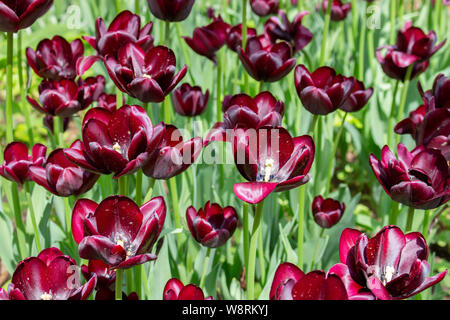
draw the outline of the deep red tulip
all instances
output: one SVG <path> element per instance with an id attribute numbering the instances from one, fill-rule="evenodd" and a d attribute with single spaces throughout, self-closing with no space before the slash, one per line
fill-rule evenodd
<path id="1" fill-rule="evenodd" d="M 221 49 L 226 42 L 228 33 L 231 26 L 224 22 L 220 16 L 216 17 L 213 17 L 213 22 L 208 25 L 203 27 L 199 27 L 195 28 L 193 34 L 192 38 L 187 37 L 183 37 L 188 45 L 194 51 L 198 54 L 206 57 L 211 60 L 216 64 L 217 62 L 216 52 Z"/>
<path id="2" fill-rule="evenodd" d="M 155 179 L 162 179 L 167 180 L 187 170 L 195 161 L 201 152 L 202 146 L 202 139 L 199 137 L 195 137 L 188 141 L 184 141 L 179 130 L 174 126 L 161 123 L 155 127 L 155 131 L 163 135 L 163 137 L 160 143 L 156 149 L 150 156 L 149 160 L 143 168 L 144 174 Z"/>
<path id="3" fill-rule="evenodd" d="M 72 80 L 77 76 L 76 69 L 76 63 L 79 58 L 83 56 L 84 52 L 83 43 L 78 38 L 70 43 L 64 38 L 56 35 L 53 39 L 43 39 L 38 45 L 36 51 L 31 48 L 27 48 L 26 55 L 28 63 L 37 75 L 43 78 L 53 80 L 58 80 L 67 79 Z"/>
<path id="4" fill-rule="evenodd" d="M 28 153 L 28 148 L 23 142 L 12 142 L 7 145 L 4 151 L 4 161 L 2 165 L 0 165 L 0 175 L 9 180 L 21 185 L 31 180 L 29 169 L 31 165 L 38 166 L 42 166 L 45 161 L 47 148 L 41 144 L 33 145 L 31 157 Z"/>
<path id="5" fill-rule="evenodd" d="M 301 50 L 312 41 L 313 35 L 306 27 L 302 26 L 302 20 L 304 16 L 309 14 L 308 10 L 297 14 L 292 22 L 290 22 L 285 12 L 281 10 L 279 13 L 281 20 L 277 17 L 272 17 L 267 20 L 264 28 L 265 32 L 269 37 L 274 44 L 278 40 L 284 40 L 289 42 L 293 46 L 295 53 Z"/>
<path id="6" fill-rule="evenodd" d="M 65 157 L 63 149 L 55 149 L 48 157 L 43 166 L 30 165 L 30 175 L 32 180 L 46 189 L 50 192 L 58 196 L 64 197 L 73 196 L 71 195 L 78 196 L 90 190 L 98 180 L 99 176 L 93 173 L 87 171 L 75 165 Z"/>
<path id="7" fill-rule="evenodd" d="M 354 78 L 348 78 L 336 74 L 335 70 L 329 67 L 320 67 L 311 74 L 304 65 L 298 65 L 295 70 L 295 84 L 298 95 L 304 107 L 310 112 L 315 115 L 326 115 L 344 106 L 352 93 L 355 82 Z M 351 97 L 348 103 L 352 103 Z"/>
<path id="8" fill-rule="evenodd" d="M 342 263 L 339 263 L 334 265 L 329 269 L 328 274 L 332 274 L 337 276 L 340 278 L 346 289 L 349 300 L 375 300 L 376 298 L 368 288 L 357 283 L 352 277 L 349 269 L 347 265 Z"/>
<path id="9" fill-rule="evenodd" d="M 306 274 L 296 266 L 290 263 L 281 263 L 275 273 L 269 296 L 271 300 L 347 300 L 348 298 L 345 286 L 339 277 L 333 274 L 326 274 L 325 272 L 317 270 Z"/>
<path id="10" fill-rule="evenodd" d="M 151 121 L 143 107 L 126 105 L 113 112 L 107 110 L 102 108 L 92 108 L 86 114 L 83 120 L 83 124 L 82 133 L 83 141 L 78 140 L 68 149 L 63 150 L 66 156 L 72 162 L 89 171 L 101 174 L 106 174 L 115 173 L 114 178 L 131 174 L 141 169 L 148 160 L 150 155 L 161 140 L 162 136 L 160 132 L 153 128 Z"/>
<path id="11" fill-rule="evenodd" d="M 93 90 L 94 86 L 96 90 L 104 87 L 104 79 L 101 75 L 96 78 L 92 78 L 92 80 L 97 83 L 86 82 L 81 82 L 81 85 L 77 85 L 77 83 L 72 80 L 62 80 L 58 81 L 44 80 L 39 87 L 39 102 L 29 96 L 27 98 L 28 102 L 37 110 L 47 115 L 63 117 L 69 117 L 81 110 L 88 108 L 94 100 Z"/>
<path id="12" fill-rule="evenodd" d="M 77 64 L 77 71 L 78 75 L 82 75 L 97 61 L 101 60 L 108 55 L 109 55 L 117 59 L 119 50 L 128 43 L 133 43 L 140 47 L 145 52 L 152 48 L 154 39 L 150 34 L 153 27 L 152 21 L 141 28 L 141 20 L 139 16 L 134 14 L 129 11 L 123 11 L 115 18 L 107 29 L 103 18 L 98 18 L 96 22 L 96 36 L 94 37 L 82 36 L 97 52 L 97 55 L 93 56 L 89 56 L 79 60 Z"/>
<path id="13" fill-rule="evenodd" d="M 103 93 L 98 99 L 98 103 L 97 107 L 105 109 L 109 111 L 109 112 L 113 112 L 116 111 L 117 107 L 117 96 L 114 94 L 109 94 Z M 122 105 L 126 104 L 125 103 L 125 97 L 123 97 Z"/>
<path id="14" fill-rule="evenodd" d="M 223 208 L 217 203 L 211 203 L 208 201 L 203 208 L 201 208 L 197 211 L 192 205 L 187 209 L 186 216 L 186 220 L 190 231 L 195 240 L 204 246 L 211 248 L 216 248 L 224 245 L 228 239 L 232 237 L 237 225 L 238 217 L 236 210 L 230 206 Z"/>
<path id="15" fill-rule="evenodd" d="M 427 109 L 425 105 L 421 105 L 415 110 L 409 113 L 409 117 L 401 121 L 396 125 L 394 129 L 395 133 L 400 134 L 410 134 L 414 139 L 418 139 L 418 133 L 426 114 L 426 109 Z"/>
<path id="16" fill-rule="evenodd" d="M 12 278 L 8 292 L 0 288 L 0 300 L 4 299 L 9 300 L 86 300 L 95 288 L 97 279 L 95 275 L 85 284 L 81 286 L 76 263 L 71 257 L 64 255 L 58 248 L 49 248 L 41 251 L 37 257 L 30 257 L 25 259 L 18 264 Z"/>
<path id="17" fill-rule="evenodd" d="M 163 294 L 163 300 L 213 300 L 212 296 L 205 298 L 202 289 L 197 286 L 193 284 L 188 284 L 185 287 L 181 281 L 175 278 L 171 278 L 165 286 Z"/>
<path id="18" fill-rule="evenodd" d="M 232 51 L 237 52 L 238 52 L 240 46 L 241 48 L 242 46 L 242 24 L 241 24 L 231 27 L 227 35 L 226 41 L 227 45 Z M 251 37 L 256 36 L 257 32 L 254 28 L 247 27 L 247 40 Z"/>
<path id="19" fill-rule="evenodd" d="M 315 147 L 313 139 L 309 136 L 304 136 L 292 138 L 285 128 L 279 127 L 263 127 L 257 130 L 251 129 L 238 129 L 234 137 L 234 158 L 236 166 L 241 174 L 248 182 L 235 184 L 234 191 L 237 197 L 243 201 L 253 204 L 259 203 L 267 197 L 271 192 L 279 192 L 289 190 L 300 186 L 308 182 L 310 178 L 309 171 L 313 163 L 315 152 Z"/>
<path id="20" fill-rule="evenodd" d="M 172 22 L 176 22 L 185 20 L 189 15 L 191 11 L 194 4 L 195 0 L 147 0 L 151 13 L 159 19 Z"/>
<path id="21" fill-rule="evenodd" d="M 169 48 L 162 46 L 158 46 L 151 49 L 146 53 L 142 48 L 130 42 L 119 49 L 118 56 L 118 60 L 111 55 L 105 56 L 105 63 L 108 73 L 118 88 L 122 91 L 144 103 L 154 102 L 157 103 L 162 102 L 166 96 L 170 93 L 183 78 L 188 70 L 186 65 L 175 75 L 176 59 L 174 52 Z"/>
<path id="22" fill-rule="evenodd" d="M 434 31 L 425 34 L 420 28 L 412 26 L 411 22 L 407 22 L 404 28 L 398 31 L 397 40 L 396 44 L 392 46 L 383 46 L 378 48 L 376 53 L 378 61 L 379 61 L 386 75 L 394 79 L 405 81 L 407 70 L 409 66 L 413 65 L 411 75 L 411 79 L 424 72 L 428 67 L 430 58 L 445 44 L 445 39 L 443 42 L 436 46 L 437 37 Z M 382 49 L 387 49 L 387 54 L 383 57 L 381 53 Z"/>
<path id="23" fill-rule="evenodd" d="M 450 179 L 449 168 L 446 160 L 439 150 L 432 149 L 428 149 L 422 146 L 417 147 L 411 152 L 401 143 L 397 146 L 398 161 L 386 145 L 381 152 L 381 161 L 376 158 L 372 153 L 370 156 L 370 164 L 378 180 L 392 200 L 396 201 L 408 206 L 424 210 L 433 209 L 442 205 L 450 199 Z"/>
<path id="24" fill-rule="evenodd" d="M 295 65 L 296 59 L 292 57 L 293 53 L 291 45 L 286 42 L 279 42 L 273 45 L 266 35 L 261 35 L 250 38 L 247 43 L 245 51 L 240 47 L 239 53 L 239 57 L 244 67 L 251 77 L 258 81 L 271 82 L 275 82 L 281 79 L 291 72 Z"/>
<path id="25" fill-rule="evenodd" d="M 204 144 L 206 145 L 213 140 L 233 142 L 233 137 L 226 134 L 234 132 L 234 129 L 239 128 L 245 129 L 250 128 L 257 129 L 266 126 L 276 127 L 281 126 L 285 108 L 283 101 L 277 101 L 275 97 L 269 92 L 265 91 L 252 98 L 245 94 L 240 94 L 226 97 L 223 104 L 224 118 L 223 122 L 216 123 L 210 132 L 209 132 Z"/>
<path id="26" fill-rule="evenodd" d="M 77 82 L 79 87 L 83 89 L 82 94 L 82 98 L 81 96 L 82 101 L 90 101 L 91 103 L 94 101 L 98 101 L 101 95 L 104 94 L 105 84 L 105 79 L 103 75 L 99 75 L 94 77 L 89 77 L 83 80 L 84 79 L 79 78 Z"/>
<path id="27" fill-rule="evenodd" d="M 418 84 L 418 88 L 421 95 L 424 101 L 427 106 L 427 110 L 429 109 L 433 110 L 434 109 L 445 108 L 450 109 L 450 79 L 442 74 L 440 74 L 435 78 L 432 89 L 424 92 L 424 91 L 419 81 Z"/>
<path id="28" fill-rule="evenodd" d="M 250 0 L 250 4 L 252 9 L 254 13 L 261 17 L 267 16 L 267 15 L 271 14 L 275 14 L 278 12 L 279 8 L 279 0 Z"/>
<path id="29" fill-rule="evenodd" d="M 185 83 L 175 90 L 172 95 L 172 99 L 174 108 L 177 113 L 183 116 L 187 116 L 192 117 L 200 115 L 205 111 L 208 104 L 210 94 L 208 89 L 203 95 L 201 88 L 198 86 L 192 86 L 187 83 Z"/>
<path id="30" fill-rule="evenodd" d="M 415 295 L 441 281 L 447 275 L 447 270 L 429 278 L 430 267 L 427 261 L 428 257 L 428 247 L 424 238 L 420 233 L 416 232 L 405 234 L 396 226 L 386 226 L 372 238 L 368 239 L 367 235 L 352 229 L 345 229 L 341 235 L 339 253 L 341 263 L 346 264 L 353 280 L 363 287 L 367 288 L 379 299 L 385 300 L 390 299 L 405 299 Z"/>
<path id="31" fill-rule="evenodd" d="M 45 116 L 43 119 L 43 124 L 50 132 L 54 133 L 54 117 L 50 115 L 45 115 Z M 63 118 L 63 127 L 62 129 L 64 133 L 68 128 L 69 123 L 70 119 L 69 117 L 65 117 L 67 118 Z M 58 118 L 57 121 L 59 121 Z"/>
<path id="32" fill-rule="evenodd" d="M 0 0 L 0 32 L 15 32 L 30 27 L 36 20 L 42 16 L 49 10 L 53 3 L 53 0 Z"/>
<path id="33" fill-rule="evenodd" d="M 343 1 L 337 0 L 332 0 L 331 16 L 331 20 L 335 21 L 339 21 L 344 20 L 347 16 L 351 9 L 351 3 L 347 3 L 345 4 L 341 2 Z M 325 13 L 326 12 L 328 7 L 328 0 L 323 0 L 322 5 L 322 9 Z"/>
<path id="34" fill-rule="evenodd" d="M 88 259 L 101 260 L 111 268 L 118 269 L 126 269 L 156 259 L 155 255 L 150 253 L 162 229 L 166 214 L 166 207 L 163 197 L 154 198 L 140 207 L 136 205 L 134 201 L 124 196 L 110 196 L 97 205 L 94 201 L 84 199 L 78 200 L 73 210 L 72 219 L 72 233 L 75 240 L 79 245 L 79 254 L 81 258 Z"/>
<path id="35" fill-rule="evenodd" d="M 89 260 L 88 265 L 81 265 L 81 273 L 88 282 L 93 276 L 97 278 L 96 290 L 108 289 L 113 291 L 115 288 L 115 283 L 116 275 L 115 270 L 111 269 L 107 264 L 100 260 Z M 96 205 L 94 201 L 92 206 L 87 208 L 94 210 L 91 212 L 95 211 Z M 74 211 L 76 207 L 79 211 L 81 200 L 74 209 Z M 74 216 L 72 216 L 72 225 L 74 221 Z M 80 225 L 75 225 L 75 227 L 80 227 Z M 77 218 L 81 218 L 79 215 Z M 81 232 L 79 236 L 82 236 Z"/>
<path id="36" fill-rule="evenodd" d="M 340 109 L 349 112 L 356 112 L 362 109 L 367 103 L 373 94 L 373 88 L 365 89 L 363 82 L 357 80 L 352 77 L 349 78 L 342 76 L 343 79 L 348 80 L 354 81 L 354 85 L 351 93 L 348 97 L 343 103 L 340 107 Z"/>
<path id="37" fill-rule="evenodd" d="M 345 204 L 331 198 L 324 199 L 321 195 L 315 197 L 312 203 L 312 211 L 313 217 L 315 221 L 320 227 L 325 228 L 331 228 L 339 222 L 343 215 L 345 210 Z"/>

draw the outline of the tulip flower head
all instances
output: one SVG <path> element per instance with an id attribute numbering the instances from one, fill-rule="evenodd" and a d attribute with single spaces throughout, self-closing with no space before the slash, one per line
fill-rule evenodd
<path id="1" fill-rule="evenodd" d="M 154 198 L 140 207 L 129 198 L 122 196 L 110 196 L 98 204 L 90 200 L 84 199 L 78 200 L 73 210 L 72 219 L 72 233 L 75 240 L 79 245 L 79 254 L 83 259 L 100 260 L 113 269 L 126 269 L 156 259 L 156 255 L 150 253 L 162 229 L 166 214 L 166 207 L 163 197 Z"/>
<path id="2" fill-rule="evenodd" d="M 410 152 L 404 145 L 400 143 L 397 148 L 398 158 L 397 160 L 387 146 L 383 147 L 381 154 L 381 161 L 376 158 L 372 153 L 370 156 L 370 165 L 378 180 L 386 192 L 393 200 L 413 208 L 426 210 L 436 208 L 447 202 L 450 198 L 450 181 L 449 168 L 446 160 L 439 150 L 433 149 L 428 149 L 422 146 L 416 148 Z"/>
<path id="3" fill-rule="evenodd" d="M 309 171 L 313 163 L 315 152 L 315 147 L 313 139 L 309 136 L 303 136 L 292 138 L 285 128 L 279 127 L 263 127 L 256 130 L 252 129 L 238 129 L 234 137 L 234 158 L 236 166 L 243 177 L 250 182 L 239 183 L 235 184 L 234 189 L 235 194 L 241 200 L 253 204 L 261 202 L 272 192 L 279 192 L 289 190 L 300 186 L 308 182 L 310 178 Z"/>
<path id="4" fill-rule="evenodd" d="M 341 263 L 347 266 L 353 281 L 371 291 L 376 298 L 384 300 L 409 298 L 434 285 L 441 281 L 447 275 L 447 270 L 429 278 L 430 267 L 427 261 L 429 251 L 425 239 L 420 233 L 414 232 L 405 235 L 397 226 L 386 226 L 373 237 L 369 239 L 367 235 L 353 229 L 345 229 L 342 233 L 339 246 L 339 254 Z"/>
<path id="5" fill-rule="evenodd" d="M 185 286 L 181 281 L 175 278 L 172 278 L 166 283 L 163 294 L 163 300 L 213 300 L 212 296 L 205 298 L 202 289 L 197 286 L 193 284 L 189 284 Z"/>
<path id="6" fill-rule="evenodd" d="M 217 203 L 211 203 L 208 201 L 203 209 L 202 207 L 197 211 L 192 205 L 187 209 L 186 216 L 187 223 L 190 231 L 195 240 L 201 244 L 209 248 L 216 248 L 224 245 L 228 239 L 232 237 L 237 225 L 238 217 L 236 210 L 230 206 L 223 208 Z"/>
<path id="7" fill-rule="evenodd" d="M 290 263 L 281 263 L 275 273 L 269 296 L 271 300 L 347 300 L 348 297 L 345 286 L 339 277 L 333 274 L 326 274 L 325 272 L 317 270 L 306 274 L 296 266 Z"/>
<path id="8" fill-rule="evenodd" d="M 231 27 L 227 35 L 226 42 L 228 47 L 233 51 L 237 53 L 240 47 L 242 47 L 242 24 L 241 24 Z M 250 37 L 256 36 L 257 32 L 254 28 L 247 27 L 247 39 L 252 38 Z"/>
<path id="9" fill-rule="evenodd" d="M 192 117 L 200 115 L 205 111 L 208 104 L 209 98 L 209 89 L 203 95 L 201 88 L 198 86 L 192 86 L 187 83 L 185 83 L 175 90 L 172 95 L 173 105 L 176 112 L 181 115 L 184 116 Z"/>
<path id="10" fill-rule="evenodd" d="M 250 4 L 253 12 L 257 15 L 261 17 L 263 17 L 271 14 L 275 14 L 278 12 L 279 8 L 279 0 L 250 0 Z"/>
<path id="11" fill-rule="evenodd" d="M 36 20 L 42 16 L 49 10 L 53 3 L 53 0 L 0 0 L 0 32 L 17 32 L 21 29 L 29 28 Z"/>
<path id="12" fill-rule="evenodd" d="M 194 4 L 195 0 L 147 0 L 150 10 L 154 16 L 156 16 L 158 19 L 173 22 L 177 22 L 185 20 L 189 15 L 191 11 Z"/>
<path id="13" fill-rule="evenodd" d="M 41 251 L 37 257 L 30 257 L 25 259 L 18 264 L 13 274 L 11 282 L 7 291 L 0 289 L 0 300 L 86 300 L 90 295 L 96 286 L 97 278 L 95 275 L 85 284 L 81 286 L 76 263 L 71 257 L 64 255 L 58 248 L 49 248 Z"/>
<path id="14" fill-rule="evenodd" d="M 353 77 L 348 77 L 342 76 L 343 79 L 353 81 L 354 85 L 351 93 L 348 97 L 342 104 L 339 108 L 346 112 L 356 112 L 362 109 L 366 105 L 373 94 L 373 88 L 365 89 L 364 83 L 358 80 Z"/>
<path id="15" fill-rule="evenodd" d="M 33 165 L 37 167 L 41 166 L 45 163 L 47 148 L 41 144 L 33 145 L 31 157 L 28 153 L 28 148 L 23 142 L 12 142 L 7 145 L 4 151 L 4 161 L 2 165 L 0 165 L 0 175 L 6 179 L 22 185 L 26 182 L 31 180 L 29 168 Z"/>
<path id="16" fill-rule="evenodd" d="M 312 211 L 315 222 L 322 228 L 330 228 L 337 224 L 343 216 L 345 209 L 345 204 L 333 199 L 329 198 L 325 199 L 321 195 L 315 197 L 312 203 Z"/>
<path id="17" fill-rule="evenodd" d="M 351 3 L 345 3 L 345 4 L 340 0 L 332 0 L 331 15 L 331 20 L 336 21 L 340 21 L 344 20 L 347 16 L 351 9 Z M 326 12 L 328 8 L 328 0 L 323 0 L 322 3 L 322 8 L 323 12 Z"/>

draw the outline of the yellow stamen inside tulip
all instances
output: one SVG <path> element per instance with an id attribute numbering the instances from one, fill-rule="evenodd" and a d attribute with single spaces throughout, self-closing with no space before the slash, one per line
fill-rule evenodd
<path id="1" fill-rule="evenodd" d="M 270 180 L 271 174 L 273 170 L 274 164 L 274 160 L 272 159 L 267 159 L 265 162 L 264 172 L 265 174 L 264 180 L 265 182 L 269 182 Z"/>
<path id="2" fill-rule="evenodd" d="M 41 295 L 40 299 L 43 300 L 53 300 L 53 299 L 52 295 L 48 293 L 45 293 Z"/>
<path id="3" fill-rule="evenodd" d="M 385 285 L 392 280 L 392 279 L 395 274 L 395 269 L 393 267 L 389 266 L 388 265 L 385 269 L 384 273 L 381 280 L 382 280 L 383 285 Z"/>
<path id="4" fill-rule="evenodd" d="M 113 146 L 112 148 L 116 151 L 116 152 L 121 153 L 121 149 L 120 145 L 116 142 Z"/>

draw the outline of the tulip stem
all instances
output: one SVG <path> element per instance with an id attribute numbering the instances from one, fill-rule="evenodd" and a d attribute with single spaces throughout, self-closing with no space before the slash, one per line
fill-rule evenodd
<path id="1" fill-rule="evenodd" d="M 139 170 L 136 174 L 136 202 L 138 205 L 138 206 L 142 205 L 142 184 L 143 174 L 141 170 Z"/>
<path id="2" fill-rule="evenodd" d="M 19 251 L 21 258 L 25 258 L 27 255 L 26 245 L 25 238 L 25 228 L 22 220 L 20 203 L 18 191 L 18 186 L 16 183 L 12 183 L 11 188 L 11 189 L 13 204 L 15 219 L 17 236 L 18 244 Z"/>
<path id="3" fill-rule="evenodd" d="M 327 178 L 326 182 L 325 195 L 328 196 L 330 189 L 331 182 L 333 171 L 333 161 L 335 158 L 340 139 L 343 132 L 344 127 L 348 112 L 345 112 L 345 114 L 342 120 L 342 123 L 336 136 L 333 144 L 333 148 L 332 153 L 329 159 L 328 170 Z"/>
<path id="4" fill-rule="evenodd" d="M 358 25 L 358 10 L 357 12 L 358 7 L 357 2 L 356 0 L 352 0 L 351 2 L 352 6 L 351 5 L 352 19 L 352 30 L 353 44 L 356 52 L 357 41 Z"/>
<path id="5" fill-rule="evenodd" d="M 117 13 L 120 13 L 121 11 L 121 9 L 120 0 L 115 0 L 115 5 Z"/>
<path id="6" fill-rule="evenodd" d="M 297 249 L 297 264 L 300 269 L 304 268 L 303 267 L 303 256 L 304 234 L 304 219 L 305 205 L 306 187 L 305 185 L 301 185 L 299 191 L 299 196 L 298 219 L 298 226 Z"/>
<path id="7" fill-rule="evenodd" d="M 122 292 L 123 274 L 123 270 L 121 269 L 117 269 L 116 271 L 115 290 L 115 300 L 122 300 Z"/>
<path id="8" fill-rule="evenodd" d="M 118 110 L 121 106 L 122 108 L 123 102 L 123 92 L 119 89 L 117 87 L 116 94 L 116 102 L 117 108 Z"/>
<path id="9" fill-rule="evenodd" d="M 218 56 L 217 67 L 217 73 L 216 84 L 217 88 L 216 95 L 216 113 L 217 111 L 216 118 L 217 122 L 221 122 L 222 118 L 221 105 L 222 82 L 222 54 L 223 50 L 216 56 Z"/>
<path id="10" fill-rule="evenodd" d="M 148 191 L 145 197 L 143 202 L 145 203 L 149 201 L 151 201 L 150 200 L 152 196 L 153 191 L 156 180 L 152 178 L 149 178 L 149 182 Z"/>
<path id="11" fill-rule="evenodd" d="M 392 207 L 391 213 L 389 217 L 389 224 L 392 225 L 397 225 L 397 223 L 399 212 L 399 203 L 395 201 L 394 200 Z"/>
<path id="12" fill-rule="evenodd" d="M 175 225 L 177 229 L 181 229 L 182 228 L 179 210 L 178 194 L 177 189 L 176 177 L 172 177 L 174 178 L 169 179 L 170 193 L 171 196 L 173 209 L 175 221 Z"/>
<path id="13" fill-rule="evenodd" d="M 298 10 L 301 11 L 302 11 L 303 7 L 303 0 L 298 0 L 298 4 L 297 2 L 298 6 Z"/>
<path id="14" fill-rule="evenodd" d="M 397 123 L 401 121 L 403 117 L 404 110 L 405 108 L 407 95 L 409 87 L 413 66 L 415 64 L 411 64 L 408 68 L 406 74 L 403 86 L 403 90 L 401 98 L 397 116 Z M 396 145 L 400 140 L 400 135 L 397 135 L 396 141 Z"/>
<path id="15" fill-rule="evenodd" d="M 25 117 L 25 121 L 27 128 L 29 141 L 30 145 L 34 145 L 34 136 L 30 120 L 30 112 L 27 111 L 25 106 L 27 105 L 26 94 L 27 89 L 24 82 L 23 69 L 22 46 L 22 32 L 18 32 L 18 48 L 17 52 L 18 60 L 18 72 L 20 91 L 21 110 Z"/>
<path id="16" fill-rule="evenodd" d="M 325 230 L 325 228 L 322 228 L 320 233 L 319 236 L 318 240 L 316 242 L 311 263 L 309 271 L 313 271 L 315 266 L 315 262 L 319 245 L 320 241 L 322 238 L 324 234 Z"/>
<path id="17" fill-rule="evenodd" d="M 390 43 L 394 43 L 395 39 L 395 34 L 396 30 L 395 26 L 396 12 L 396 1 L 391 1 L 390 16 Z"/>
<path id="18" fill-rule="evenodd" d="M 430 224 L 431 210 L 425 210 L 424 215 L 425 213 L 424 219 L 422 233 L 426 240 L 428 241 L 428 235 L 429 237 L 428 230 Z"/>
<path id="19" fill-rule="evenodd" d="M 388 124 L 388 136 L 386 145 L 391 146 L 392 139 L 393 133 L 393 122 L 395 117 L 396 105 L 396 98 L 400 81 L 396 81 L 393 93 L 391 108 Z"/>
<path id="20" fill-rule="evenodd" d="M 203 269 L 202 273 L 199 287 L 202 288 L 203 288 L 205 281 L 208 268 L 209 264 L 211 249 L 212 248 L 207 248 L 204 264 L 203 262 Z"/>
<path id="21" fill-rule="evenodd" d="M 247 42 L 247 28 L 248 30 L 247 21 L 247 14 L 248 0 L 244 0 L 243 6 L 242 19 L 242 49 L 245 50 Z M 247 72 L 243 71 L 244 83 L 244 93 L 248 93 L 249 80 Z"/>
<path id="22" fill-rule="evenodd" d="M 127 177 L 125 176 L 123 176 L 118 179 L 118 185 L 119 191 L 118 189 L 119 195 L 123 196 L 127 196 L 128 192 L 127 183 Z"/>
<path id="23" fill-rule="evenodd" d="M 29 208 L 34 232 L 35 236 L 36 245 L 38 252 L 42 252 L 42 246 L 41 246 L 39 234 L 37 226 L 35 214 L 31 196 L 32 196 L 31 190 L 28 182 L 24 184 L 26 194 L 27 196 L 28 208 Z"/>
<path id="24" fill-rule="evenodd" d="M 320 61 L 320 66 L 323 66 L 325 62 L 325 58 L 327 41 L 329 28 L 331 16 L 332 0 L 328 0 L 328 3 L 325 18 L 323 34 L 321 46 Z"/>
<path id="25" fill-rule="evenodd" d="M 248 203 L 244 202 L 243 207 L 243 234 L 244 254 L 244 259 L 245 273 L 249 272 L 248 271 L 248 267 L 249 247 L 249 207 Z"/>
<path id="26" fill-rule="evenodd" d="M 414 213 L 415 211 L 413 207 L 409 207 L 408 210 L 408 214 L 407 218 L 406 227 L 405 231 L 408 232 L 412 231 L 414 217 Z"/>
<path id="27" fill-rule="evenodd" d="M 359 70 L 358 74 L 359 76 L 359 80 L 364 81 L 364 70 L 365 72 L 364 65 L 365 52 L 366 36 L 366 23 L 367 17 L 365 13 L 362 16 L 362 28 L 360 36 L 359 49 L 359 57 L 358 55 L 359 61 Z M 365 7 L 366 9 L 367 7 L 367 3 Z"/>
<path id="28" fill-rule="evenodd" d="M 14 44 L 13 39 L 13 33 L 9 32 L 7 34 L 7 58 L 6 69 L 7 75 L 6 98 L 6 112 L 5 116 L 6 128 L 6 138 L 9 143 L 14 139 L 13 130 L 13 116 L 12 112 L 13 102 L 13 51 Z"/>
<path id="29" fill-rule="evenodd" d="M 260 268 L 261 276 L 261 283 L 266 283 L 266 271 L 265 266 L 264 249 L 262 233 L 262 230 L 259 231 L 258 242 L 259 240 L 258 248 L 258 252 Z"/>
<path id="30" fill-rule="evenodd" d="M 249 262 L 247 283 L 248 297 L 249 300 L 255 300 L 255 273 L 256 253 L 257 249 L 258 237 L 260 230 L 260 225 L 262 213 L 263 205 L 263 201 L 258 204 L 254 206 L 255 216 L 254 218 L 252 230 L 250 242 L 250 246 L 248 264 Z"/>
<path id="31" fill-rule="evenodd" d="M 63 200 L 64 200 L 64 204 L 66 221 L 66 231 L 68 236 L 70 237 L 71 231 L 71 215 L 72 213 L 70 209 L 69 199 L 68 197 L 64 197 Z"/>

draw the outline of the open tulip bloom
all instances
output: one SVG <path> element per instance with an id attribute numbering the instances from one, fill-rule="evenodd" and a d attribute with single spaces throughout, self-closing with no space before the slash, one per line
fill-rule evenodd
<path id="1" fill-rule="evenodd" d="M 197 286 L 193 284 L 189 284 L 185 286 L 181 281 L 175 278 L 171 278 L 166 284 L 163 293 L 163 300 L 213 300 L 212 296 L 205 298 L 202 289 Z"/>
<path id="2" fill-rule="evenodd" d="M 36 20 L 47 12 L 53 4 L 53 0 L 0 0 L 0 32 L 15 32 L 30 27 Z"/>
<path id="3" fill-rule="evenodd" d="M 163 227 L 166 215 L 166 207 L 163 197 L 154 198 L 140 207 L 132 200 L 123 196 L 110 196 L 98 204 L 91 200 L 85 199 L 78 200 L 73 210 L 72 219 L 72 232 L 74 239 L 79 245 L 80 258 L 87 259 L 101 260 L 111 268 L 116 269 L 127 269 L 137 265 L 142 264 L 157 258 L 151 251 Z"/>
<path id="4" fill-rule="evenodd" d="M 64 255 L 58 248 L 50 248 L 41 251 L 37 257 L 30 257 L 25 259 L 18 264 L 12 276 L 11 282 L 7 291 L 0 289 L 0 300 L 86 300 L 90 295 L 96 286 L 97 278 L 95 275 L 85 284 L 81 285 L 76 263 L 71 257 Z"/>
<path id="5" fill-rule="evenodd" d="M 369 239 L 366 234 L 354 229 L 345 229 L 340 237 L 339 252 L 341 264 L 340 269 L 347 267 L 350 276 L 349 285 L 355 289 L 361 286 L 369 289 L 376 298 L 384 300 L 397 299 L 405 299 L 415 295 L 441 281 L 447 275 L 447 270 L 429 278 L 430 266 L 427 261 L 428 257 L 428 247 L 424 238 L 420 233 L 416 232 L 405 234 L 396 226 L 386 226 L 373 237 Z"/>
<path id="6" fill-rule="evenodd" d="M 243 201 L 253 204 L 261 202 L 272 192 L 279 192 L 289 190 L 300 186 L 306 183 L 311 179 L 308 173 L 314 160 L 315 150 L 315 145 L 313 140 L 309 135 L 292 138 L 285 128 L 279 127 L 263 127 L 256 130 L 252 129 L 237 129 L 239 133 L 235 134 L 233 147 L 235 164 L 241 175 L 250 182 L 239 183 L 235 184 L 234 191 L 237 197 Z"/>

